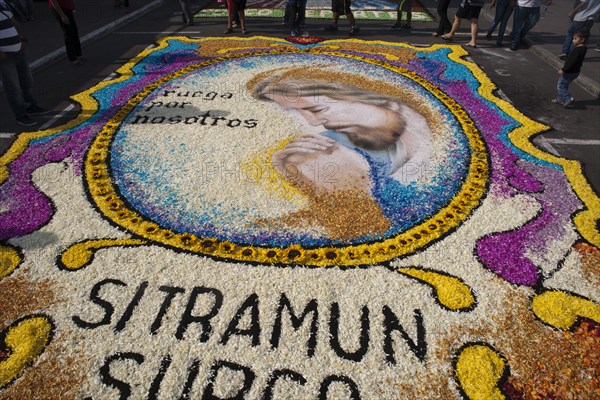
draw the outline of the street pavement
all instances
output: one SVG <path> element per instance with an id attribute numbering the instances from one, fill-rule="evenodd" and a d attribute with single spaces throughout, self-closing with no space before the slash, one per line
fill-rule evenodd
<path id="1" fill-rule="evenodd" d="M 558 58 L 569 23 L 567 16 L 573 1 L 555 0 L 529 35 L 525 48 L 516 51 L 495 47 L 495 40 L 487 41 L 484 36 L 494 12 L 486 5 L 480 19 L 480 34 L 477 48 L 469 50 L 469 57 L 485 71 L 499 89 L 498 94 L 511 102 L 526 116 L 550 126 L 550 130 L 535 137 L 533 142 L 545 151 L 567 158 L 582 161 L 587 178 L 596 191 L 600 193 L 600 53 L 593 48 L 600 40 L 600 22 L 594 25 L 587 55 L 580 77 L 570 86 L 576 101 L 569 109 L 550 103 L 556 95 L 557 70 L 564 63 Z M 28 55 L 36 83 L 35 94 L 41 105 L 51 109 L 52 113 L 39 119 L 37 130 L 55 126 L 75 117 L 81 110 L 68 97 L 82 91 L 109 77 L 121 65 L 161 37 L 172 35 L 183 35 L 193 37 L 222 36 L 226 23 L 224 18 L 196 18 L 194 26 L 183 26 L 178 0 L 130 0 L 132 10 L 114 9 L 111 0 L 96 0 L 76 1 L 77 7 L 76 18 L 88 63 L 79 66 L 73 65 L 66 60 L 61 32 L 45 1 L 35 1 L 35 21 L 29 21 L 22 24 L 30 40 Z M 437 26 L 436 22 L 414 22 L 412 30 L 390 31 L 391 21 L 359 21 L 361 28 L 360 38 L 366 40 L 382 40 L 420 45 L 445 42 L 430 36 Z M 17 135 L 28 129 L 17 125 L 3 94 L 0 98 L 0 154 L 6 151 Z M 249 36 L 255 35 L 281 37 L 290 34 L 278 18 L 248 19 Z M 330 22 L 326 20 L 308 20 L 310 34 L 330 38 L 348 37 L 349 24 L 341 17 L 338 32 L 325 32 L 322 28 Z M 459 45 L 468 42 L 468 22 L 464 22 L 453 43 Z M 422 4 L 436 17 L 436 0 L 421 0 Z M 192 0 L 193 10 L 201 8 L 208 0 Z M 460 1 L 454 0 L 448 14 L 453 15 Z"/>

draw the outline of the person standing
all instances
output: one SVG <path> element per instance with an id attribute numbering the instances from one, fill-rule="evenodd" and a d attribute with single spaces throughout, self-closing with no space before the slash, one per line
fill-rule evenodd
<path id="1" fill-rule="evenodd" d="M 431 36 L 439 37 L 450 32 L 452 25 L 448 17 L 448 10 L 451 0 L 438 0 L 437 10 L 436 10 L 440 20 L 438 26 L 437 31 Z"/>
<path id="2" fill-rule="evenodd" d="M 85 57 L 83 57 L 78 30 L 74 15 L 75 5 L 73 0 L 48 0 L 49 5 L 52 9 L 55 16 L 63 32 L 66 50 L 69 61 L 76 65 L 81 64 L 85 62 Z"/>
<path id="3" fill-rule="evenodd" d="M 566 107 L 572 104 L 574 99 L 568 89 L 570 83 L 576 79 L 580 73 L 581 69 L 587 50 L 587 42 L 590 36 L 589 30 L 582 30 L 574 33 L 572 40 L 573 49 L 569 54 L 562 68 L 557 71 L 560 76 L 557 85 L 558 96 L 553 101 L 553 103 L 562 105 Z"/>
<path id="4" fill-rule="evenodd" d="M 450 32 L 441 36 L 441 38 L 448 41 L 452 41 L 455 34 L 459 29 L 462 19 L 466 19 L 470 21 L 471 40 L 464 46 L 476 47 L 476 41 L 478 30 L 478 20 L 481 9 L 484 4 L 484 0 L 463 0 L 460 6 L 457 10 L 455 18 Z"/>
<path id="5" fill-rule="evenodd" d="M 46 114 L 48 110 L 41 108 L 37 103 L 32 93 L 33 85 L 33 80 L 29 64 L 26 58 L 25 51 L 25 47 L 28 41 L 24 32 L 10 11 L 0 1 L 0 77 L 3 83 L 6 96 L 9 104 L 15 116 L 16 121 L 21 125 L 30 127 L 38 123 L 29 116 Z"/>
<path id="6" fill-rule="evenodd" d="M 595 21 L 600 13 L 600 0 L 579 0 L 576 4 L 572 11 L 568 14 L 572 21 L 566 35 L 560 56 L 558 57 L 564 60 L 569 54 L 572 47 L 572 40 L 575 32 L 586 30 L 590 31 Z"/>
<path id="7" fill-rule="evenodd" d="M 548 6 L 552 4 L 552 0 L 517 0 L 514 12 L 510 49 L 514 51 L 517 50 L 523 40 L 531 29 L 536 25 L 540 18 L 540 9 L 542 5 Z"/>
<path id="8" fill-rule="evenodd" d="M 347 19 L 351 26 L 350 32 L 349 32 L 351 36 L 357 35 L 360 31 L 353 14 L 351 10 L 351 0 L 332 0 L 332 6 L 333 20 L 331 24 L 325 27 L 325 31 L 337 31 L 338 27 L 338 21 L 341 14 L 345 15 Z"/>
<path id="9" fill-rule="evenodd" d="M 515 5 L 515 0 L 492 0 L 491 7 L 496 9 L 495 14 L 494 20 L 487 32 L 486 37 L 487 40 L 491 40 L 494 30 L 499 26 L 497 39 L 495 44 L 499 47 L 503 47 L 503 40 L 508 21 L 513 12 Z"/>

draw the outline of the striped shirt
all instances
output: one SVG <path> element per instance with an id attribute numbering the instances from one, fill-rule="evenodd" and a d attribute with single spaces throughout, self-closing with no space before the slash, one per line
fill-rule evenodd
<path id="1" fill-rule="evenodd" d="M 5 52 L 16 52 L 20 51 L 21 47 L 21 40 L 19 35 L 11 19 L 13 16 L 11 12 L 6 10 L 0 4 L 0 51 Z"/>

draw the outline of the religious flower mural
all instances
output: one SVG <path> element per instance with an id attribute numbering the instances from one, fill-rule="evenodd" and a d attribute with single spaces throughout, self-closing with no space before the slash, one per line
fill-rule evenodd
<path id="1" fill-rule="evenodd" d="M 23 134 L 0 159 L 0 398 L 147 399 L 432 399 L 568 398 L 570 392 L 589 399 L 598 395 L 600 362 L 589 355 L 599 350 L 600 200 L 585 180 L 578 163 L 549 155 L 532 145 L 531 137 L 548 129 L 518 112 L 459 46 L 414 47 L 401 43 L 355 40 L 291 42 L 263 37 L 193 39 L 169 36 L 116 71 L 116 76 L 72 98 L 82 106 L 78 118 L 55 129 Z"/>

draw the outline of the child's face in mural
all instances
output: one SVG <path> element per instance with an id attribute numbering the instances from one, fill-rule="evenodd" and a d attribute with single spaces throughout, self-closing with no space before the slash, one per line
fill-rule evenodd
<path id="1" fill-rule="evenodd" d="M 270 94 L 268 98 L 286 108 L 295 110 L 312 126 L 322 126 L 327 129 L 343 133 L 356 145 L 365 149 L 374 150 L 383 150 L 396 143 L 404 128 L 404 122 L 400 113 L 400 106 L 396 103 L 390 102 L 383 106 L 369 104 L 360 102 L 334 99 L 326 96 L 304 97 L 289 97 L 278 94 Z"/>

